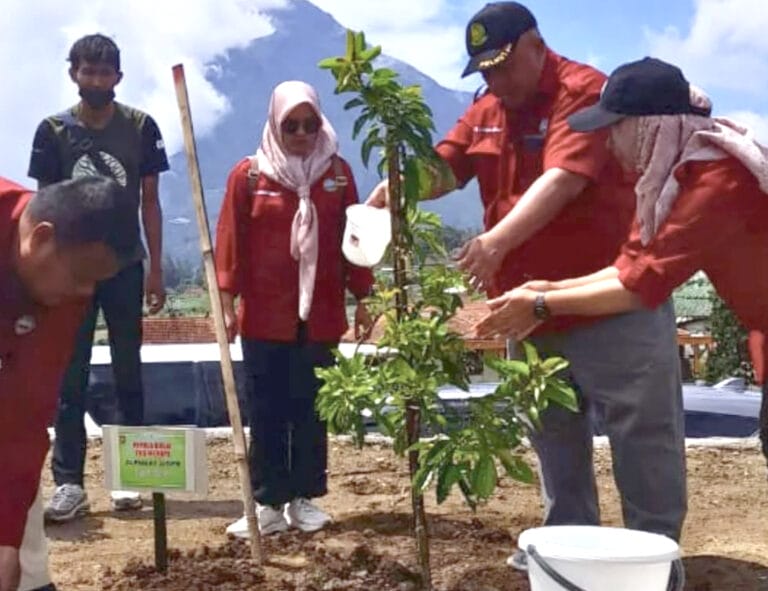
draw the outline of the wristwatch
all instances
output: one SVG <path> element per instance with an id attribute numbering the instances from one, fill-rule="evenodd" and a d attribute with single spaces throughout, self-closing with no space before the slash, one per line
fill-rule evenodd
<path id="1" fill-rule="evenodd" d="M 541 292 L 536 295 L 534 302 L 534 317 L 539 320 L 543 321 L 549 319 L 551 315 L 550 309 L 548 307 L 545 301 L 545 292 Z"/>

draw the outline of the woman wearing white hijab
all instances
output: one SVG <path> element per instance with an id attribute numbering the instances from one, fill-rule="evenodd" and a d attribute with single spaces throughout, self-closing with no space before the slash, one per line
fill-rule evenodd
<path id="1" fill-rule="evenodd" d="M 260 147 L 254 156 L 242 160 L 231 171 L 218 223 L 216 241 L 217 274 L 230 338 L 241 333 L 249 406 L 249 420 L 252 436 L 249 457 L 260 530 L 265 534 L 283 531 L 291 526 L 310 532 L 322 528 L 331 518 L 309 500 L 327 494 L 327 438 L 325 426 L 318 418 L 313 404 L 320 385 L 313 369 L 334 363 L 331 352 L 347 328 L 344 290 L 348 288 L 359 301 L 355 316 L 356 333 L 367 328 L 369 320 L 362 301 L 369 293 L 374 280 L 371 271 L 346 263 L 341 250 L 346 207 L 358 202 L 352 171 L 339 155 L 335 132 L 322 113 L 316 91 L 304 82 L 288 81 L 274 88 Z M 228 533 L 247 537 L 247 524 L 243 518 L 229 527 Z M 239 314 L 235 309 L 235 297 L 239 296 Z"/>
<path id="2" fill-rule="evenodd" d="M 697 271 L 705 271 L 720 295 L 751 332 L 752 350 L 756 368 L 762 373 L 768 353 L 760 336 L 768 332 L 768 152 L 746 129 L 729 120 L 710 117 L 711 103 L 702 91 L 689 85 L 678 68 L 655 59 L 646 59 L 619 67 L 610 77 L 598 104 L 572 116 L 568 121 L 573 130 L 586 132 L 611 126 L 610 147 L 627 172 L 638 176 L 636 221 L 630 235 L 614 265 L 589 276 L 556 282 L 532 281 L 489 302 L 491 313 L 476 326 L 479 335 L 503 335 L 522 339 L 551 315 L 603 315 L 656 307 Z M 765 384 L 760 424 L 764 451 L 768 458 L 768 401 Z"/>

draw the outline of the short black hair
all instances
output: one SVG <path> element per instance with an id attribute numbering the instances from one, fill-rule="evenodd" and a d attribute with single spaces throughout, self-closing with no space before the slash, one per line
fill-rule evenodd
<path id="1" fill-rule="evenodd" d="M 110 37 L 98 33 L 85 36 L 77 40 L 72 46 L 70 50 L 68 59 L 72 68 L 77 69 L 82 61 L 93 63 L 103 63 L 113 66 L 116 72 L 120 72 L 120 51 L 117 45 Z"/>
<path id="2" fill-rule="evenodd" d="M 53 224 L 56 242 L 63 247 L 102 243 L 113 251 L 121 265 L 129 262 L 136 253 L 140 239 L 134 200 L 129 199 L 121 185 L 109 178 L 98 176 L 90 176 L 67 180 L 44 187 L 32 196 L 26 208 L 26 212 L 34 222 L 48 222 Z"/>

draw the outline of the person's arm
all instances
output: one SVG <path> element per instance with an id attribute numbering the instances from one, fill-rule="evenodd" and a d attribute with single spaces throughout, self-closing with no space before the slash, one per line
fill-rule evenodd
<path id="1" fill-rule="evenodd" d="M 643 302 L 639 295 L 626 288 L 617 277 L 615 277 L 545 293 L 545 300 L 551 314 L 557 316 L 566 315 L 599 316 L 615 314 L 636 310 L 643 307 Z"/>
<path id="2" fill-rule="evenodd" d="M 58 140 L 48 120 L 44 120 L 38 125 L 33 140 L 28 171 L 28 176 L 36 180 L 39 189 L 64 179 L 58 145 Z"/>
<path id="3" fill-rule="evenodd" d="M 141 129 L 142 149 L 139 171 L 141 178 L 141 214 L 149 256 L 149 267 L 146 283 L 146 301 L 150 314 L 155 314 L 163 308 L 166 296 L 163 276 L 162 247 L 162 210 L 159 195 L 159 174 L 170 169 L 161 133 L 156 123 L 150 116 L 146 116 Z"/>
<path id="4" fill-rule="evenodd" d="M 556 218 L 567 205 L 580 196 L 589 184 L 601 182 L 601 174 L 610 158 L 606 143 L 606 132 L 583 134 L 572 131 L 567 123 L 567 117 L 583 108 L 593 104 L 599 99 L 599 88 L 594 91 L 568 95 L 558 99 L 550 117 L 542 151 L 542 164 L 543 172 L 527 189 L 512 209 L 493 228 L 468 242 L 456 257 L 460 268 L 474 278 L 474 283 L 479 286 L 489 286 L 506 256 L 525 242 Z"/>
<path id="5" fill-rule="evenodd" d="M 0 545 L 0 591 L 17 591 L 18 586 L 20 579 L 20 570 L 19 549 L 15 547 Z"/>
<path id="6" fill-rule="evenodd" d="M 249 213 L 247 209 L 247 178 L 241 162 L 230 172 L 217 223 L 215 242 L 215 256 L 217 277 L 228 336 L 232 341 L 237 333 L 237 317 L 235 307 L 235 299 L 241 291 L 244 257 L 248 255 L 245 248 L 246 217 Z"/>
<path id="7" fill-rule="evenodd" d="M 354 265 L 343 257 L 346 287 L 353 295 L 357 302 L 354 317 L 354 334 L 357 339 L 367 337 L 371 329 L 372 321 L 366 305 L 365 300 L 371 293 L 375 280 L 371 269 Z M 343 197 L 344 209 L 359 202 L 357 190 L 351 168 L 344 161 L 344 171 L 347 176 L 348 180 Z"/>
<path id="8" fill-rule="evenodd" d="M 619 271 L 615 266 L 608 266 L 594 273 L 578 277 L 555 281 L 543 280 L 530 280 L 519 287 L 525 289 L 542 292 L 547 292 L 556 290 L 582 286 L 607 279 L 618 277 Z"/>
<path id="9" fill-rule="evenodd" d="M 589 316 L 601 316 L 621 313 L 642 308 L 643 303 L 639 295 L 626 288 L 616 277 L 597 280 L 571 287 L 544 292 L 522 288 L 514 289 L 497 298 L 488 301 L 490 312 L 474 328 L 479 337 L 512 337 L 520 340 L 528 336 L 541 322 L 534 314 L 536 299 L 543 295 L 544 301 L 552 316 L 572 315 Z"/>
<path id="10" fill-rule="evenodd" d="M 766 336 L 764 332 L 760 330 L 750 330 L 748 337 L 748 348 L 754 371 L 755 382 L 760 385 L 764 383 L 765 379 L 766 363 L 766 358 L 768 358 L 768 350 L 766 350 Z"/>
<path id="11" fill-rule="evenodd" d="M 146 301 L 150 314 L 155 314 L 161 310 L 165 303 L 166 295 L 163 278 L 162 257 L 162 211 L 159 196 L 159 178 L 157 174 L 143 177 L 141 181 L 141 209 L 142 221 L 149 253 L 149 267 L 146 286 Z"/>

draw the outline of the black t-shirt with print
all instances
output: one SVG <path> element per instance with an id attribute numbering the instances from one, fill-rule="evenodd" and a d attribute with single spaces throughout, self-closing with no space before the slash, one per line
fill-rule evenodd
<path id="1" fill-rule="evenodd" d="M 78 105 L 58 114 L 47 118 L 40 123 L 34 137 L 28 176 L 46 184 L 72 178 L 95 175 L 111 176 L 126 189 L 126 195 L 136 201 L 136 217 L 134 223 L 139 224 L 139 209 L 141 197 L 141 178 L 168 170 L 169 166 L 161 134 L 156 122 L 146 113 L 116 102 L 114 116 L 104 129 L 91 129 L 83 126 L 77 119 Z M 137 261 L 144 257 L 143 247 L 140 243 L 137 247 Z"/>

